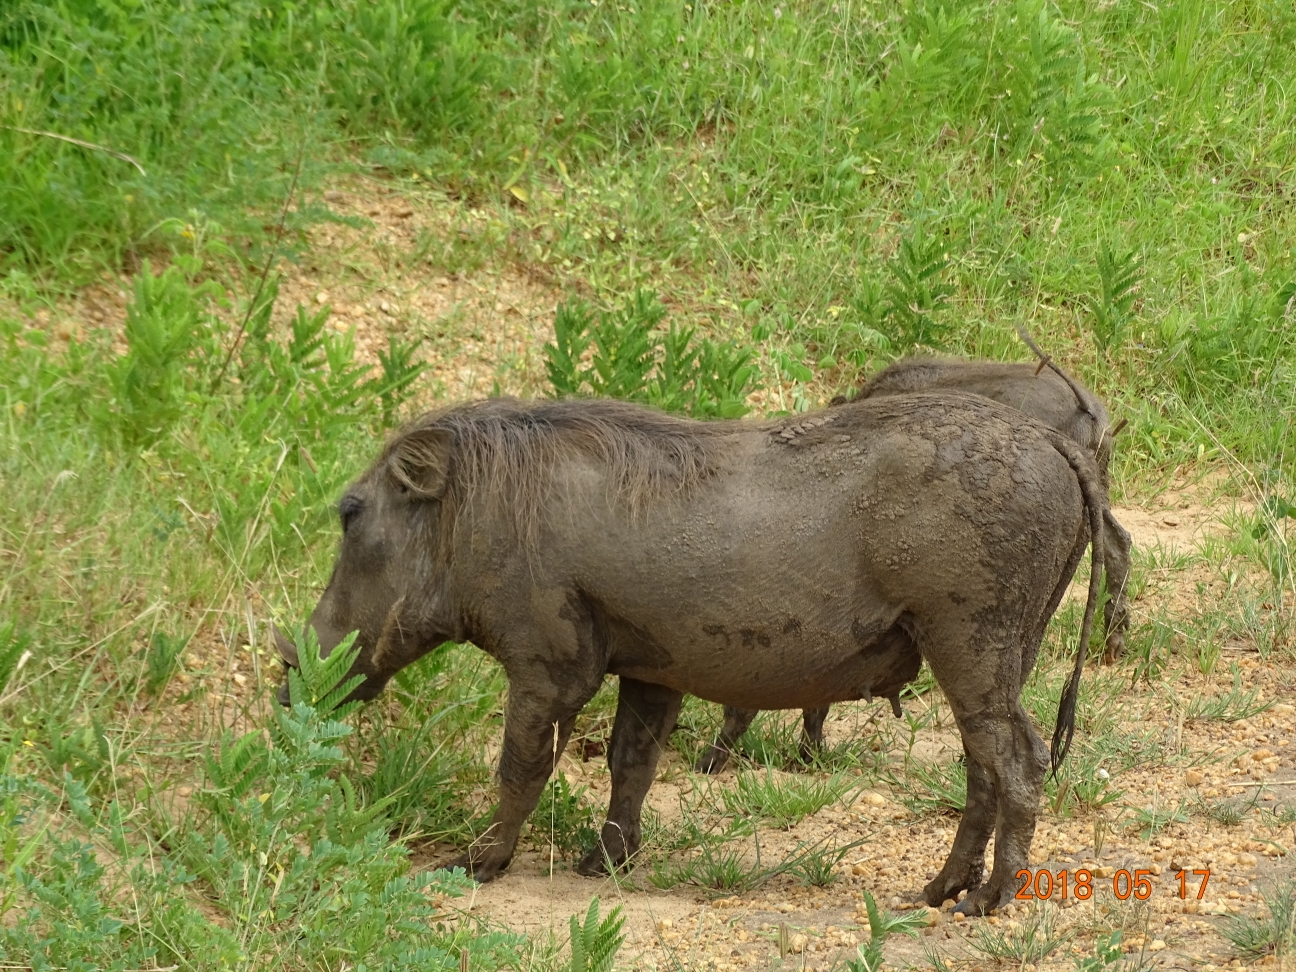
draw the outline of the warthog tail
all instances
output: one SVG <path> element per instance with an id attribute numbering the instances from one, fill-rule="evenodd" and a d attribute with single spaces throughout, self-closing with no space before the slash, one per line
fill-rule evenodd
<path id="1" fill-rule="evenodd" d="M 1066 459 L 1077 476 L 1089 522 L 1092 557 L 1090 582 L 1074 668 L 1060 700 L 1058 715 L 1050 749 L 1051 767 L 1054 775 L 1067 755 L 1074 733 L 1078 690 L 1100 598 L 1104 561 L 1103 522 L 1108 500 L 1092 458 L 1073 441 L 1059 432 L 1052 436 L 1053 444 Z"/>
<path id="2" fill-rule="evenodd" d="M 1020 338 L 1040 360 L 1040 368 L 1047 366 L 1071 388 L 1082 410 L 1097 422 L 1101 421 L 1100 414 L 1096 407 L 1090 394 L 1081 386 L 1063 369 L 1052 360 L 1051 356 L 1045 353 L 1036 343 L 1023 325 L 1019 325 L 1017 329 Z"/>

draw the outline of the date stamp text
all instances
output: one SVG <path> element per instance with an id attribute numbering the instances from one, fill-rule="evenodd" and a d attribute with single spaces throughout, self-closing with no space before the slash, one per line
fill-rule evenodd
<path id="1" fill-rule="evenodd" d="M 1097 876 L 1089 869 L 1081 868 L 1076 870 L 1064 869 L 1058 871 L 1022 869 L 1015 874 L 1021 884 L 1015 896 L 1017 900 L 1058 898 L 1065 900 L 1069 897 L 1082 901 L 1091 899 L 1096 889 L 1109 879 L 1113 893 L 1120 901 L 1129 899 L 1146 900 L 1154 893 L 1153 871 L 1148 869 L 1118 869 L 1109 878 Z M 1177 870 L 1173 876 L 1178 885 L 1177 892 L 1180 899 L 1194 897 L 1198 900 L 1204 899 L 1211 872 L 1207 867 L 1190 870 Z"/>

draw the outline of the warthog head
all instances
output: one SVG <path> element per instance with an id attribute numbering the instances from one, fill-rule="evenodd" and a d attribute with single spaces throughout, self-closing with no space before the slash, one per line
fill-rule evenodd
<path id="1" fill-rule="evenodd" d="M 350 698 L 364 700 L 375 698 L 397 671 L 447 640 L 462 640 L 462 634 L 451 613 L 447 597 L 448 513 L 444 512 L 453 437 L 447 429 L 415 428 L 399 434 L 376 461 L 345 493 L 338 505 L 343 537 L 331 577 L 308 622 L 317 637 L 325 657 L 352 631 L 357 631 L 360 651 L 351 673 L 366 676 Z M 276 629 L 276 644 L 286 665 L 298 667 L 296 644 Z M 288 687 L 286 679 L 278 693 L 279 702 L 288 705 Z"/>

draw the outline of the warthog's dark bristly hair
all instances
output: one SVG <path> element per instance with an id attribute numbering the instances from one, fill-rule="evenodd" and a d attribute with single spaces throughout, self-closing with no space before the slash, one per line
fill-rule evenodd
<path id="1" fill-rule="evenodd" d="M 468 510 L 476 497 L 486 496 L 507 504 L 522 539 L 533 539 L 541 510 L 553 485 L 552 471 L 561 461 L 584 458 L 604 469 L 610 497 L 626 505 L 633 515 L 652 502 L 689 492 L 718 468 L 723 442 L 734 427 L 728 423 L 709 423 L 680 418 L 640 406 L 613 400 L 523 401 L 511 398 L 499 398 L 458 405 L 419 417 L 396 435 L 383 454 L 384 461 L 411 432 L 435 428 L 452 434 L 454 443 L 448 473 L 448 489 L 460 514 Z"/>

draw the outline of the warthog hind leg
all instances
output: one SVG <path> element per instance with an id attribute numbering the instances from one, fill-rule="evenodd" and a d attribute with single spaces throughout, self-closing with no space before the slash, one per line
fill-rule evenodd
<path id="1" fill-rule="evenodd" d="M 969 758 L 969 810 L 971 801 L 974 761 L 986 772 L 996 800 L 994 862 L 989 882 L 970 889 L 965 899 L 954 910 L 971 915 L 985 915 L 1009 901 L 1015 893 L 1015 874 L 1029 865 L 1029 853 L 1049 759 L 1048 749 L 1036 734 L 1019 702 L 1014 698 L 974 715 L 955 712 Z M 957 858 L 958 837 L 954 851 L 941 873 L 953 880 L 960 870 L 969 879 L 978 866 L 976 861 L 965 855 L 972 851 L 971 840 L 963 858 Z M 929 903 L 940 889 L 936 888 L 928 898 Z M 984 839 L 980 845 L 984 854 Z"/>
<path id="2" fill-rule="evenodd" d="M 622 677 L 620 681 L 618 703 L 608 755 L 612 786 L 608 815 L 599 840 L 577 866 L 577 873 L 589 876 L 607 873 L 609 867 L 623 867 L 639 849 L 641 837 L 641 810 L 644 799 L 653 781 L 661 750 L 675 722 L 682 699 L 682 693 L 668 688 Z"/>
<path id="3" fill-rule="evenodd" d="M 945 900 L 956 899 L 960 892 L 980 888 L 983 879 L 985 851 L 990 835 L 994 831 L 997 812 L 997 801 L 995 789 L 990 773 L 971 757 L 970 752 L 967 757 L 967 800 L 951 852 L 940 873 L 924 889 L 923 898 L 930 907 L 939 907 Z"/>
<path id="4" fill-rule="evenodd" d="M 726 765 L 734 746 L 745 733 L 759 710 L 746 710 L 726 705 L 724 712 L 724 722 L 721 730 L 712 744 L 696 762 L 694 768 L 695 772 L 707 774 L 718 774 Z"/>
<path id="5" fill-rule="evenodd" d="M 823 727 L 830 708 L 826 706 L 821 708 L 803 710 L 803 730 L 799 750 L 799 758 L 802 763 L 809 764 L 823 751 L 824 745 Z"/>

